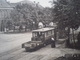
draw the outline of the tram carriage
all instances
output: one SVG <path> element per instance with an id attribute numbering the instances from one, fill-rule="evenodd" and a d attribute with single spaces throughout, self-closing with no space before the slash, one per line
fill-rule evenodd
<path id="1" fill-rule="evenodd" d="M 51 37 L 54 37 L 54 28 L 40 28 L 42 29 L 33 30 L 32 32 L 32 36 L 31 41 L 27 42 L 22 44 L 22 48 L 25 48 L 27 52 L 28 51 L 38 49 L 51 43 Z"/>

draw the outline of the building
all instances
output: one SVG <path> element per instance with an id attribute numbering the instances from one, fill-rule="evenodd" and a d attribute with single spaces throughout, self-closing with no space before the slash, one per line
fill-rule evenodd
<path id="1" fill-rule="evenodd" d="M 0 0 L 0 31 L 4 31 L 4 29 L 6 26 L 6 22 L 9 20 L 11 20 L 10 15 L 10 14 L 13 9 L 13 7 L 11 7 L 9 3 L 5 0 Z"/>

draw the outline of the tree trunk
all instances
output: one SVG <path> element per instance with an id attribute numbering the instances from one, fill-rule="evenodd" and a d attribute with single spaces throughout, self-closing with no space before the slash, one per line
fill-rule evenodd
<path id="1" fill-rule="evenodd" d="M 70 28 L 68 26 L 68 35 L 67 33 L 68 39 L 66 41 L 66 46 L 69 47 L 70 47 L 70 40 L 69 42 L 70 38 Z"/>
<path id="2" fill-rule="evenodd" d="M 73 48 L 75 48 L 75 40 L 74 33 L 74 29 L 72 27 L 72 31 L 73 43 Z"/>
<path id="3" fill-rule="evenodd" d="M 13 30 L 15 33 L 15 27 L 14 25 Z"/>

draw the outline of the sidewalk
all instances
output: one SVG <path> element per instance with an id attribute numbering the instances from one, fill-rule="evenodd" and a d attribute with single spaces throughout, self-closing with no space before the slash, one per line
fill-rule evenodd
<path id="1" fill-rule="evenodd" d="M 64 39 L 59 39 L 59 43 L 60 41 L 59 45 L 57 42 L 56 47 L 56 48 L 60 49 L 62 52 L 66 52 L 63 54 L 73 54 L 77 53 L 78 54 L 79 53 L 80 55 L 80 50 L 76 49 L 68 48 L 64 47 L 66 46 L 65 43 L 66 40 Z"/>
<path id="2" fill-rule="evenodd" d="M 66 60 L 64 59 L 59 59 L 57 58 L 64 57 L 67 53 L 68 55 L 72 54 L 70 55 L 75 54 L 80 54 L 80 50 L 73 49 L 61 47 L 60 45 L 56 45 L 56 47 L 55 48 L 51 48 L 51 45 L 47 45 L 49 46 L 46 46 L 46 48 L 42 48 L 42 49 L 36 52 L 31 53 L 31 54 L 36 55 L 43 55 L 44 57 L 39 60 Z"/>
<path id="3" fill-rule="evenodd" d="M 69 59 L 64 59 L 66 55 L 66 57 L 68 57 L 75 54 L 80 54 L 80 50 L 73 49 L 67 48 L 60 48 L 62 47 L 58 48 L 59 44 L 56 48 L 51 48 L 47 49 L 49 50 L 43 51 L 43 53 L 40 52 L 40 54 L 43 54 L 41 55 L 45 54 L 46 56 L 40 60 L 67 60 Z M 50 45 L 48 46 L 50 47 Z"/>
<path id="4" fill-rule="evenodd" d="M 80 50 L 68 48 L 65 48 L 65 43 L 61 44 L 56 44 L 56 48 L 53 48 L 58 50 L 54 51 L 54 52 L 58 52 L 56 51 L 59 50 L 61 54 L 61 56 L 54 57 L 53 55 L 53 58 L 49 59 L 52 60 L 80 60 Z M 63 41 L 65 40 L 60 40 Z M 55 55 L 56 55 L 56 54 L 55 53 Z M 59 55 L 60 55 L 60 54 L 59 53 Z"/>

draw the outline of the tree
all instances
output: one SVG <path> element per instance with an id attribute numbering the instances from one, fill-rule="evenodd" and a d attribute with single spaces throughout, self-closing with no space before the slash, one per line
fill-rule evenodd
<path id="1" fill-rule="evenodd" d="M 20 25 L 25 25 L 26 29 L 25 27 L 25 32 L 27 27 L 28 29 L 30 26 L 30 24 L 32 21 L 31 17 L 33 9 L 34 9 L 31 5 L 27 4 L 23 4 L 21 5 L 17 5 L 14 9 L 11 14 L 11 16 L 13 20 L 13 24 L 15 25 L 22 26 Z"/>
<path id="2" fill-rule="evenodd" d="M 80 7 L 79 9 L 80 5 L 78 2 L 80 2 L 79 0 L 78 1 L 74 0 L 57 0 L 57 1 L 53 3 L 55 4 L 53 10 L 54 20 L 52 20 L 58 22 L 58 26 L 62 27 L 63 28 L 67 27 L 74 28 L 74 29 L 79 26 L 80 22 L 79 19 L 80 21 L 79 15 L 80 17 L 80 10 L 79 12 Z M 75 3 L 75 1 L 76 1 L 76 2 Z"/>
<path id="3" fill-rule="evenodd" d="M 78 28 L 80 24 L 80 7 L 79 9 L 80 5 L 80 0 L 57 0 L 52 2 L 54 3 L 53 12 L 52 10 L 54 18 L 53 21 L 56 22 L 57 22 L 58 28 L 63 29 L 65 29 L 67 26 L 69 28 L 68 31 L 68 38 L 69 36 L 69 30 L 71 27 L 73 30 Z M 73 33 L 74 33 L 74 32 L 73 31 Z M 74 36 L 74 35 L 73 34 L 73 36 Z"/>
<path id="4" fill-rule="evenodd" d="M 53 19 L 52 14 L 52 8 L 47 7 L 43 9 L 43 11 L 44 15 L 41 16 L 45 17 L 43 19 L 45 24 L 50 24 L 48 23 L 52 22 Z"/>
<path id="5" fill-rule="evenodd" d="M 32 28 L 32 26 L 31 26 L 33 24 L 33 21 L 35 24 L 34 24 L 37 27 L 38 22 L 41 19 L 39 17 L 41 14 L 42 13 L 42 9 L 40 8 L 37 5 L 33 7 L 33 6 L 32 6 L 26 3 L 26 4 L 18 5 L 15 7 L 15 9 L 12 11 L 11 16 L 13 20 L 13 22 L 15 22 L 16 25 L 20 25 L 21 23 L 22 25 L 24 24 L 29 26 L 27 26 L 28 28 Z M 22 24 L 22 23 L 24 23 Z"/>

